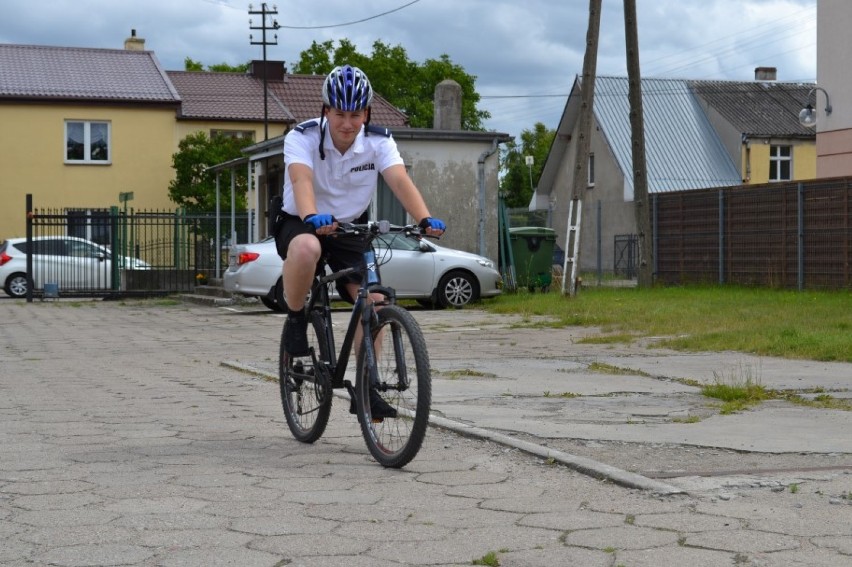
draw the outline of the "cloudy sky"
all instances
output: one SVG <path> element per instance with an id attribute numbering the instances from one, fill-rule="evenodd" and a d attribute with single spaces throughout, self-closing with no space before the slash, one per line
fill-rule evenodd
<path id="1" fill-rule="evenodd" d="M 401 45 L 413 61 L 421 62 L 444 54 L 477 78 L 476 87 L 482 98 L 480 107 L 493 114 L 485 127 L 516 136 L 539 121 L 555 129 L 575 76 L 582 72 L 589 0 L 281 0 L 266 5 L 277 8 L 277 44 L 267 47 L 267 58 L 295 62 L 311 42 L 349 38 L 361 53 L 369 54 L 376 39 L 392 46 Z M 777 66 L 780 81 L 814 81 L 816 77 L 816 0 L 636 0 L 642 77 L 753 80 L 755 66 Z M 207 65 L 219 63 L 238 64 L 263 57 L 261 45 L 251 45 L 249 25 L 248 0 L 52 0 L 43 3 L 30 0 L 0 0 L 0 43 L 110 48 L 121 48 L 133 28 L 167 70 L 182 70 L 187 57 Z M 603 0 L 597 72 L 601 75 L 626 75 L 623 0 Z"/>

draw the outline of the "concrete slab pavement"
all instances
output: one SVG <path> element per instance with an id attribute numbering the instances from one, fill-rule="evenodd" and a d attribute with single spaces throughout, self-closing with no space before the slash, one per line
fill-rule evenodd
<path id="1" fill-rule="evenodd" d="M 687 494 L 663 494 L 629 488 L 560 466 L 545 456 L 488 439 L 488 435 L 504 436 L 636 475 L 647 468 L 640 455 L 659 460 L 659 469 L 738 463 L 743 468 L 778 458 L 761 439 L 755 452 L 657 441 L 665 426 L 685 428 L 735 416 L 707 416 L 698 423 L 665 423 L 671 416 L 697 410 L 678 373 L 600 375 L 588 372 L 589 361 L 627 356 L 618 366 L 632 368 L 628 351 L 574 343 L 584 330 L 513 329 L 510 320 L 473 311 L 415 313 L 428 336 L 435 374 L 435 411 L 463 427 L 483 429 L 485 436 L 462 437 L 443 429 L 431 429 L 422 453 L 403 471 L 385 471 L 371 460 L 352 416 L 336 403 L 328 433 L 315 445 L 302 445 L 288 437 L 275 384 L 221 363 L 236 360 L 260 370 L 274 364 L 282 318 L 268 312 L 182 305 L 167 301 L 22 303 L 0 300 L 0 565 L 286 565 L 361 566 L 420 565 L 461 566 L 492 552 L 503 565 L 657 566 L 661 565 L 844 566 L 852 555 L 852 484 L 842 438 L 825 444 L 833 452 L 799 451 L 805 443 L 790 441 L 791 452 L 779 455 L 796 467 L 759 474 L 664 478 L 658 482 L 689 488 Z M 593 427 L 647 432 L 648 438 L 629 442 L 590 433 Z M 847 421 L 814 412 L 808 440 Z M 554 432 L 525 432 L 518 425 L 555 421 Z M 800 432 L 786 428 L 768 432 L 774 438 L 797 437 Z M 582 426 L 591 428 L 588 440 L 567 435 Z M 625 454 L 641 461 L 636 467 L 624 465 Z M 587 456 L 560 450 L 572 443 Z M 805 463 L 834 463 L 811 471 Z M 758 421 L 762 410 L 742 415 Z M 555 397 L 564 392 L 583 394 L 576 397 Z"/>

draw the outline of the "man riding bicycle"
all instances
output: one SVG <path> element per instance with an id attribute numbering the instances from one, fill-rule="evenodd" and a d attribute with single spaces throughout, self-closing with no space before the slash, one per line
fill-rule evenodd
<path id="1" fill-rule="evenodd" d="M 307 320 L 304 310 L 304 301 L 310 289 L 320 257 L 325 254 L 333 271 L 350 267 L 357 268 L 338 282 L 340 296 L 353 302 L 357 294 L 362 272 L 366 242 L 358 239 L 332 237 L 339 223 L 364 218 L 376 188 L 379 173 L 406 210 L 429 235 L 438 236 L 444 232 L 446 223 L 432 217 L 418 189 L 408 175 L 394 140 L 387 129 L 369 125 L 373 91 L 367 76 L 358 68 L 346 65 L 334 68 L 323 83 L 321 117 L 302 123 L 286 135 L 284 143 L 285 180 L 283 190 L 283 203 L 274 228 L 278 253 L 283 260 L 283 286 L 288 312 L 284 339 L 286 351 L 292 356 L 308 355 Z"/>

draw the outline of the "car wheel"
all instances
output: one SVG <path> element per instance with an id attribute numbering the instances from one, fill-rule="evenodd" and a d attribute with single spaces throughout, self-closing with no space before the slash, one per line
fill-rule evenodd
<path id="1" fill-rule="evenodd" d="M 268 295 L 260 298 L 262 303 L 268 308 L 273 311 L 280 312 L 286 311 L 286 303 L 284 302 L 283 291 L 283 283 L 282 278 L 279 277 L 274 287 Z"/>
<path id="2" fill-rule="evenodd" d="M 10 296 L 16 298 L 21 298 L 26 297 L 28 288 L 28 281 L 25 273 L 13 273 L 7 279 L 4 288 L 5 292 Z"/>
<path id="3" fill-rule="evenodd" d="M 478 288 L 478 284 L 474 277 L 464 272 L 459 271 L 455 271 L 447 274 L 441 278 L 437 292 L 438 302 L 443 307 L 451 307 L 460 308 L 478 299 L 479 292 Z"/>
<path id="4" fill-rule="evenodd" d="M 282 312 L 283 308 L 273 299 L 267 296 L 261 296 L 260 299 L 261 303 L 269 309 L 276 312 Z"/>

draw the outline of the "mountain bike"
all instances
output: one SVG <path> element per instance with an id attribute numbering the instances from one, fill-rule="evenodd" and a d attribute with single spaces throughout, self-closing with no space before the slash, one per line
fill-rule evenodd
<path id="1" fill-rule="evenodd" d="M 307 303 L 309 355 L 297 357 L 286 353 L 283 330 L 279 358 L 279 380 L 283 409 L 290 431 L 298 441 L 312 443 L 321 438 L 329 421 L 334 389 L 347 388 L 369 452 L 383 467 L 402 468 L 414 458 L 422 445 L 428 424 L 431 399 L 431 373 L 426 343 L 415 317 L 396 303 L 394 290 L 380 284 L 379 267 L 373 241 L 383 234 L 387 238 L 422 238 L 421 229 L 416 226 L 392 226 L 386 220 L 364 224 L 341 224 L 334 236 L 339 238 L 360 237 L 367 241 L 362 279 L 339 354 L 336 350 L 333 330 L 330 285 L 356 268 L 350 268 L 327 274 L 326 260 L 321 258 Z M 373 417 L 371 407 L 371 396 L 379 396 L 395 410 L 396 417 Z M 360 345 L 356 346 L 355 383 L 346 378 L 347 363 L 353 350 L 358 325 L 362 330 Z M 381 294 L 382 300 L 370 303 L 371 294 Z M 384 262 L 392 252 L 388 245 Z"/>

